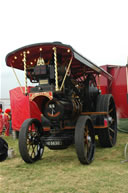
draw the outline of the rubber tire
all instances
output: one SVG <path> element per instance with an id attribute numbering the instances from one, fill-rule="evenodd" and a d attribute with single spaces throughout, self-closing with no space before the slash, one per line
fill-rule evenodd
<path id="1" fill-rule="evenodd" d="M 82 165 L 83 164 L 89 164 L 93 161 L 94 157 L 95 147 L 95 134 L 91 118 L 88 116 L 80 116 L 77 121 L 75 129 L 75 145 L 76 151 L 78 158 Z M 89 131 L 91 138 L 91 142 L 90 151 L 87 156 L 85 149 L 85 126 L 88 125 L 89 127 Z"/>
<path id="2" fill-rule="evenodd" d="M 27 137 L 28 129 L 30 125 L 35 124 L 38 129 L 39 134 L 38 138 L 39 137 L 42 135 L 42 127 L 40 122 L 36 119 L 31 118 L 26 120 L 25 120 L 22 125 L 20 130 L 19 137 L 19 151 L 22 158 L 26 163 L 33 163 L 38 160 L 41 159 L 42 156 L 44 151 L 44 147 L 41 143 L 40 138 L 38 142 L 39 148 L 39 149 L 36 156 L 33 158 L 30 156 L 27 148 Z"/>
<path id="3" fill-rule="evenodd" d="M 1 137 L 0 138 L 0 162 L 1 162 L 7 159 L 8 155 L 8 143 L 5 141 L 6 140 Z"/>
<path id="4" fill-rule="evenodd" d="M 113 136 L 110 135 L 112 135 L 112 131 L 110 131 L 109 127 L 105 128 L 102 128 L 98 129 L 98 136 L 99 142 L 102 148 L 103 147 L 112 147 L 116 144 L 117 136 L 117 119 L 115 103 L 112 95 L 110 94 L 107 94 L 103 95 L 99 95 L 97 99 L 97 103 L 96 110 L 98 112 L 109 112 L 109 106 L 110 102 L 113 103 L 113 110 L 114 108 L 113 115 L 115 120 L 113 128 L 114 132 Z M 99 121 L 102 126 L 102 118 L 99 118 Z"/>

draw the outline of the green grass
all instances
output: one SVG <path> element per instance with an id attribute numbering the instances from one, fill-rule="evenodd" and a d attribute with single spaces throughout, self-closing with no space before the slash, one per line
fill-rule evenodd
<path id="1" fill-rule="evenodd" d="M 67 148 L 69 149 L 57 151 L 46 148 L 42 160 L 41 160 L 33 164 L 26 164 L 21 158 L 18 149 L 18 140 L 13 140 L 12 137 L 4 137 L 8 143 L 10 148 L 14 148 L 15 152 L 15 157 L 11 159 L 8 159 L 3 162 L 0 162 L 0 193 L 57 193 L 128 193 L 128 162 L 122 164 L 121 161 L 124 160 L 124 153 L 123 155 L 125 145 L 128 141 L 128 135 L 123 133 L 118 133 L 118 138 L 116 146 L 112 148 L 102 148 L 97 145 L 95 154 L 95 158 L 91 165 L 81 165 L 77 158 L 74 146 Z"/>

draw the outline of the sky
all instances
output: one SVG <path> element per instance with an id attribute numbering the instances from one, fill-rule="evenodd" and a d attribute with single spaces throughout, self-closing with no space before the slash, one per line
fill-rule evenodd
<path id="1" fill-rule="evenodd" d="M 36 43 L 59 41 L 65 44 L 69 44 L 79 53 L 92 61 L 99 66 L 108 64 L 126 66 L 128 53 L 128 0 L 56 0 L 13 0 L 5 0 L 0 2 L 0 71 L 0 98 L 9 98 L 9 90 L 19 86 L 11 69 L 5 65 L 5 58 L 8 53 L 23 46 Z M 24 86 L 24 74 L 18 70 L 16 72 L 22 85 Z"/>

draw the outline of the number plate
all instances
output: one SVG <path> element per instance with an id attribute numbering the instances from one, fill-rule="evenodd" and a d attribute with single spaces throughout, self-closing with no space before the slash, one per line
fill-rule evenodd
<path id="1" fill-rule="evenodd" d="M 62 141 L 48 141 L 47 140 L 46 145 L 51 146 L 57 146 L 62 145 Z"/>

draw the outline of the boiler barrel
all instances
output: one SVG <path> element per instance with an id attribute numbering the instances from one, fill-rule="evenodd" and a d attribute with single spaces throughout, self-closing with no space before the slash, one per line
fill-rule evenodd
<path id="1" fill-rule="evenodd" d="M 49 101 L 43 106 L 43 112 L 44 116 L 50 120 L 67 120 L 72 118 L 74 113 L 74 106 L 72 102 L 73 101 L 69 101 L 64 99 L 65 100 L 58 100 L 54 99 Z"/>

